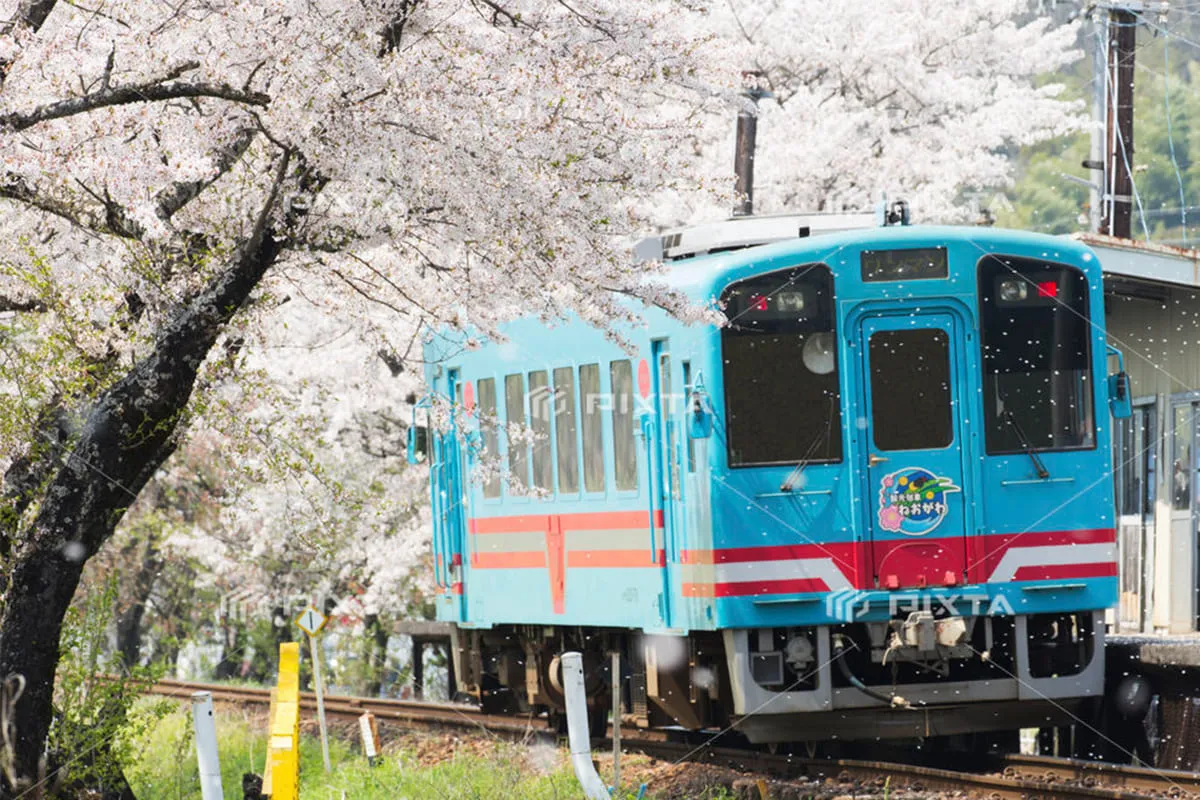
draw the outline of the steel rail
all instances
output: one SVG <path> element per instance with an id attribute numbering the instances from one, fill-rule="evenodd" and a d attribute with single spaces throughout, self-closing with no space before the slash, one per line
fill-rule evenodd
<path id="1" fill-rule="evenodd" d="M 356 719 L 366 712 L 374 714 L 377 719 L 398 722 L 412 728 L 433 728 L 446 727 L 473 728 L 491 732 L 522 733 L 529 731 L 539 731 L 542 726 L 531 718 L 527 720 L 517 716 L 488 714 L 468 705 L 411 700 L 330 695 L 324 697 L 326 715 L 346 719 Z M 183 698 L 197 691 L 207 691 L 212 693 L 214 701 L 248 705 L 270 705 L 272 690 L 263 688 L 162 679 L 146 690 L 151 694 Z M 311 692 L 300 692 L 301 709 L 316 711 L 316 696 Z"/>
<path id="2" fill-rule="evenodd" d="M 872 782 L 917 790 L 965 791 L 999 799 L 1079 800 L 1083 798 L 1126 798 L 1140 796 L 1200 799 L 1200 774 L 1042 756 L 1012 755 L 1001 757 L 1001 772 L 973 773 L 893 762 L 850 759 L 814 759 L 752 750 L 668 741 L 663 733 L 622 726 L 622 748 L 666 760 L 715 764 L 746 772 L 756 772 L 796 779 Z M 486 733 L 524 736 L 548 734 L 544 721 L 531 717 L 487 714 L 471 706 L 423 701 L 329 695 L 324 699 L 327 715 L 353 720 L 368 711 L 381 720 L 416 729 L 458 728 L 476 729 Z M 148 693 L 184 699 L 197 691 L 211 691 L 214 701 L 246 705 L 268 705 L 271 693 L 270 689 L 163 679 L 146 689 Z M 301 708 L 315 711 L 315 695 L 305 691 L 301 695 Z"/>
<path id="3" fill-rule="evenodd" d="M 1002 757 L 1002 766 L 1005 774 L 1045 781 L 1056 780 L 1065 780 L 1123 788 L 1141 792 L 1153 792 L 1178 796 L 1200 796 L 1200 773 L 1063 758 L 1020 754 L 1010 754 Z"/>
<path id="4" fill-rule="evenodd" d="M 731 748 L 708 747 L 668 742 L 646 742 L 633 740 L 627 748 L 666 760 L 686 760 L 713 764 L 743 771 L 760 772 L 784 777 L 881 784 L 886 781 L 894 789 L 965 791 L 993 798 L 1056 800 L 1078 800 L 1084 798 L 1173 797 L 1177 798 L 1200 797 L 1200 777 L 1196 774 L 1036 756 L 1012 756 L 1012 765 L 1003 773 L 974 773 L 894 762 L 851 759 L 815 759 Z M 1018 764 L 1030 773 L 1036 768 L 1038 774 L 1018 774 L 1010 770 Z"/>

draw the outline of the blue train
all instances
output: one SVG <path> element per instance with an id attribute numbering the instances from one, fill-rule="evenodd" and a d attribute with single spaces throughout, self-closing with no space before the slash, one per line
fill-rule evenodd
<path id="1" fill-rule="evenodd" d="M 551 326 L 530 318 L 506 326 L 503 340 L 468 349 L 461 335 L 442 330 L 425 344 L 430 402 L 447 421 L 429 433 L 438 618 L 455 624 L 454 664 L 459 690 L 496 709 L 561 711 L 558 653 L 578 648 L 592 664 L 591 703 L 607 712 L 606 653 L 619 650 L 628 671 L 620 715 L 639 724 L 701 730 L 734 724 L 753 743 L 936 736 L 1061 724 L 1104 687 L 1104 613 L 1117 599 L 1110 417 L 1128 414 L 1129 396 L 1119 354 L 1106 347 L 1101 267 L 1091 249 L 1067 239 L 983 228 L 875 224 L 840 215 L 739 218 L 655 237 L 638 246 L 643 257 L 665 260 L 670 286 L 724 313 L 724 325 L 686 325 L 656 308 L 639 311 L 643 325 L 619 329 L 625 348 L 579 320 Z"/>

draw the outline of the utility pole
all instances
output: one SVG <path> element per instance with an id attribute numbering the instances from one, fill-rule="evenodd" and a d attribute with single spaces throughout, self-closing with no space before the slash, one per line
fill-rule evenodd
<path id="1" fill-rule="evenodd" d="M 1133 98 L 1137 19 L 1137 12 L 1144 10 L 1144 3 L 1133 0 L 1108 5 L 1104 74 L 1095 76 L 1103 81 L 1105 97 L 1104 180 L 1100 232 L 1122 238 L 1130 238 L 1133 200 L 1133 184 L 1132 173 L 1134 161 Z"/>
<path id="2" fill-rule="evenodd" d="M 754 161 L 755 156 L 758 107 L 758 101 L 769 94 L 756 86 L 746 90 L 743 94 L 745 100 L 738 115 L 735 151 L 735 190 L 738 195 L 738 200 L 733 210 L 733 216 L 752 216 L 753 210 Z M 761 74 L 756 72 L 743 73 L 746 78 L 757 78 Z"/>
<path id="3" fill-rule="evenodd" d="M 1093 171 L 1086 182 L 1089 188 L 1089 229 L 1093 234 L 1102 232 L 1102 215 L 1106 195 L 1105 166 L 1105 154 L 1107 126 L 1106 121 L 1107 102 L 1106 97 L 1106 70 L 1107 14 L 1097 9 L 1089 15 L 1093 34 L 1090 40 L 1093 78 L 1092 109 L 1093 125 L 1090 134 L 1090 146 L 1089 159 L 1081 164 L 1085 169 Z"/>
<path id="4" fill-rule="evenodd" d="M 738 115 L 735 151 L 735 190 L 738 196 L 733 212 L 733 216 L 749 216 L 753 214 L 753 174 L 756 143 L 757 113 L 757 99 L 749 91 Z"/>

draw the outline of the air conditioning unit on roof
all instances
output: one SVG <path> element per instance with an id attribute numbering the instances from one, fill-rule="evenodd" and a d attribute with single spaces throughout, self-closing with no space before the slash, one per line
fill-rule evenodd
<path id="1" fill-rule="evenodd" d="M 704 254 L 734 250 L 798 238 L 880 226 L 883 222 L 880 212 L 856 213 L 815 213 L 733 217 L 722 221 L 673 230 L 641 240 L 634 248 L 634 262 L 658 260 L 676 260 Z"/>

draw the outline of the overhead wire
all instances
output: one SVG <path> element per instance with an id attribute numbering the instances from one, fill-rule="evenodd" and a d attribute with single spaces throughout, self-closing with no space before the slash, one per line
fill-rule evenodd
<path id="1" fill-rule="evenodd" d="M 1140 21 L 1148 27 L 1168 37 L 1172 38 L 1196 48 L 1200 50 L 1200 43 L 1181 35 L 1176 32 L 1157 24 L 1149 17 L 1143 14 L 1137 14 Z"/>

